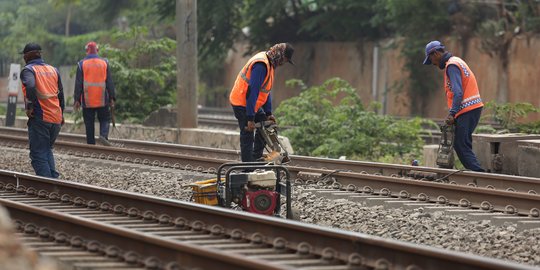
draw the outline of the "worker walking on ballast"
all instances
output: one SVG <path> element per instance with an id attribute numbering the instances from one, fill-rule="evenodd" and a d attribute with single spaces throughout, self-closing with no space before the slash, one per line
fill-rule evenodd
<path id="1" fill-rule="evenodd" d="M 254 132 L 256 128 L 255 123 L 269 120 L 275 122 L 276 120 L 272 113 L 272 102 L 271 92 L 274 80 L 274 72 L 276 68 L 288 62 L 293 64 L 291 59 L 295 49 L 288 43 L 280 43 L 274 45 L 267 51 L 263 51 L 256 54 L 250 59 L 240 71 L 237 77 L 229 98 L 231 104 L 240 129 L 240 138 L 241 158 L 242 162 L 250 162 L 255 161 L 261 158 L 265 147 L 265 142 L 259 130 Z"/>
<path id="2" fill-rule="evenodd" d="M 20 76 L 25 104 L 25 111 L 28 118 L 28 123 L 27 121 L 31 164 L 36 174 L 36 175 L 51 178 L 58 178 L 59 174 L 55 167 L 55 162 L 52 149 L 57 137 L 64 122 L 63 112 L 64 110 L 64 98 L 63 87 L 59 73 L 56 68 L 45 63 L 41 56 L 41 46 L 35 43 L 27 43 L 22 52 L 24 60 L 26 64 L 22 70 Z"/>
<path id="3" fill-rule="evenodd" d="M 425 58 L 423 64 L 428 65 L 432 64 L 445 71 L 444 76 L 444 86 L 447 98 L 447 104 L 450 111 L 445 122 L 449 125 L 455 125 L 454 149 L 464 167 L 467 169 L 480 172 L 484 172 L 472 149 L 472 135 L 480 119 L 482 109 L 484 105 L 480 96 L 478 85 L 474 74 L 465 61 L 445 50 L 445 46 L 440 41 L 432 41 L 425 46 Z"/>
<path id="4" fill-rule="evenodd" d="M 98 56 L 99 48 L 95 42 L 89 42 L 85 47 L 87 56 L 82 60 L 78 62 L 77 69 L 74 96 L 74 107 L 77 111 L 82 105 L 83 111 L 83 118 L 85 123 L 87 144 L 95 144 L 94 125 L 96 112 L 100 124 L 99 135 L 100 142 L 106 145 L 111 145 L 108 141 L 109 127 L 111 116 L 111 112 L 109 107 L 114 108 L 116 99 L 114 86 L 109 66 L 108 60 Z"/>

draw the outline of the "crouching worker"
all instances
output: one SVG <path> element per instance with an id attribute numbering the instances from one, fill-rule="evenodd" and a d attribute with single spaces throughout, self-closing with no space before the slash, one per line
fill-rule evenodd
<path id="1" fill-rule="evenodd" d="M 275 122 L 276 120 L 272 113 L 271 92 L 274 80 L 274 72 L 276 68 L 288 62 L 293 64 L 291 59 L 295 49 L 288 43 L 280 43 L 274 45 L 267 51 L 263 51 L 256 54 L 250 59 L 240 71 L 237 77 L 229 98 L 231 104 L 240 129 L 240 138 L 241 158 L 242 162 L 252 162 L 261 158 L 266 144 L 259 131 L 256 131 L 255 123 L 270 120 Z"/>

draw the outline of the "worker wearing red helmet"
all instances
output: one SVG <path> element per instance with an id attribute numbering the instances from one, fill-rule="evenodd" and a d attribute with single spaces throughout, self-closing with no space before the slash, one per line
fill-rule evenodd
<path id="1" fill-rule="evenodd" d="M 100 140 L 104 145 L 109 145 L 108 139 L 109 127 L 111 116 L 109 107 L 114 107 L 115 101 L 115 92 L 108 61 L 107 59 L 99 57 L 98 53 L 99 49 L 95 42 L 88 42 L 85 47 L 87 56 L 78 62 L 77 69 L 74 96 L 74 107 L 77 111 L 82 105 L 83 111 L 83 117 L 86 129 L 86 138 L 88 144 L 95 144 L 94 129 L 94 124 L 96 113 L 100 124 L 99 135 Z"/>

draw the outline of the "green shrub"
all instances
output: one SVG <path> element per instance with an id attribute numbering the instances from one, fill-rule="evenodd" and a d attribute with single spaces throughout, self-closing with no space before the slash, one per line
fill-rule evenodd
<path id="1" fill-rule="evenodd" d="M 508 132 L 538 133 L 540 130 L 540 122 L 523 123 L 525 117 L 532 113 L 536 113 L 540 112 L 540 109 L 531 104 L 526 102 L 514 103 L 509 103 L 499 104 L 495 102 L 486 102 L 485 108 L 489 112 L 482 118 L 493 120 L 496 124 L 500 125 L 502 129 Z"/>
<path id="2" fill-rule="evenodd" d="M 414 158 L 420 155 L 423 142 L 420 136 L 421 125 L 427 121 L 417 118 L 406 120 L 397 120 L 387 115 L 379 115 L 371 109 L 378 104 L 372 104 L 370 110 L 366 110 L 354 88 L 344 80 L 337 78 L 333 78 L 318 86 L 306 87 L 300 80 L 291 80 L 286 83 L 290 86 L 298 86 L 303 89 L 299 96 L 283 101 L 276 111 L 280 124 L 294 127 L 282 133 L 291 140 L 296 153 L 304 155 L 335 157 L 346 156 L 350 159 L 358 159 L 376 161 L 404 162 L 409 157 Z"/>

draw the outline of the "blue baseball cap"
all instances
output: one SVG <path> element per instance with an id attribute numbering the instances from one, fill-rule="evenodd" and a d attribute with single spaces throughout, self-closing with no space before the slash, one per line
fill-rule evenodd
<path id="1" fill-rule="evenodd" d="M 436 40 L 428 43 L 425 48 L 425 59 L 423 63 L 424 65 L 428 65 L 432 64 L 431 60 L 429 59 L 429 55 L 434 51 L 438 49 L 445 49 L 445 47 L 440 41 L 436 41 Z"/>

